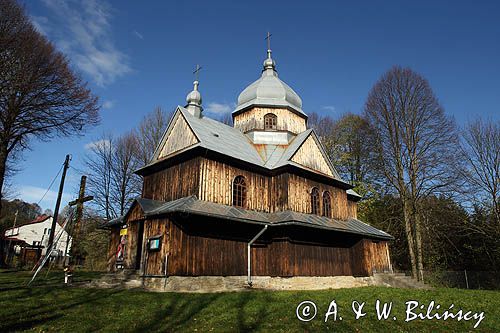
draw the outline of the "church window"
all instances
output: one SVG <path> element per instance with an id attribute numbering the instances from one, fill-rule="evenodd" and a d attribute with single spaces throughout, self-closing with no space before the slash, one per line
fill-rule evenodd
<path id="1" fill-rule="evenodd" d="M 319 215 L 320 211 L 320 197 L 318 188 L 314 187 L 311 191 L 311 210 L 312 214 L 316 214 Z"/>
<path id="2" fill-rule="evenodd" d="M 246 182 L 244 177 L 242 176 L 236 176 L 233 182 L 233 205 L 236 206 L 244 208 L 246 207 Z"/>
<path id="3" fill-rule="evenodd" d="M 264 116 L 264 129 L 267 130 L 276 130 L 277 128 L 277 117 L 275 114 L 269 113 Z"/>
<path id="4" fill-rule="evenodd" d="M 332 217 L 331 206 L 331 197 L 329 192 L 327 191 L 326 190 L 323 194 L 323 216 L 331 218 Z"/>

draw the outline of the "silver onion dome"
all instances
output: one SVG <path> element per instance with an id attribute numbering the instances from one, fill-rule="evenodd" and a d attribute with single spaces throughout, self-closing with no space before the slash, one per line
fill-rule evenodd
<path id="1" fill-rule="evenodd" d="M 302 100 L 295 91 L 284 82 L 278 78 L 278 74 L 276 70 L 276 64 L 271 55 L 271 50 L 267 50 L 267 57 L 264 61 L 262 74 L 260 78 L 251 84 L 240 93 L 237 106 L 233 114 L 254 105 L 263 106 L 288 107 L 300 113 L 305 114 L 302 110 Z"/>
<path id="2" fill-rule="evenodd" d="M 192 91 L 187 95 L 186 100 L 187 104 L 190 105 L 195 105 L 199 106 L 202 104 L 202 100 L 200 92 L 198 90 L 199 81 L 194 81 L 193 84 L 194 86 L 193 91 Z"/>
<path id="3" fill-rule="evenodd" d="M 186 100 L 187 103 L 186 108 L 192 115 L 199 117 L 201 117 L 201 113 L 203 110 L 201 106 L 202 102 L 202 98 L 200 93 L 198 89 L 199 82 L 197 80 L 193 82 L 194 88 L 193 86 L 193 91 L 192 91 L 187 95 Z"/>

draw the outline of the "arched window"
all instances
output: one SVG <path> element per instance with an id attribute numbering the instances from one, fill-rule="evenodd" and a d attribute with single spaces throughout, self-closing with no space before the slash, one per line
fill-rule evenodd
<path id="1" fill-rule="evenodd" d="M 236 206 L 244 208 L 246 207 L 246 185 L 245 178 L 242 176 L 236 176 L 233 182 L 233 190 L 232 188 L 233 196 L 233 206 Z"/>
<path id="2" fill-rule="evenodd" d="M 318 188 L 314 187 L 311 191 L 311 213 L 319 215 L 320 211 L 320 197 Z"/>
<path id="3" fill-rule="evenodd" d="M 332 214 L 331 207 L 331 197 L 329 192 L 327 191 L 326 190 L 323 194 L 323 207 L 322 215 L 326 217 L 331 218 Z"/>
<path id="4" fill-rule="evenodd" d="M 277 117 L 276 115 L 272 113 L 269 113 L 264 116 L 264 129 L 267 130 L 276 130 L 277 128 Z"/>

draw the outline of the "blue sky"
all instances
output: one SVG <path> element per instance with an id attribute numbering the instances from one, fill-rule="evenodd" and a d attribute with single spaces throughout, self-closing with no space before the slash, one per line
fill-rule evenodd
<path id="1" fill-rule="evenodd" d="M 86 151 L 85 147 L 104 132 L 122 133 L 135 127 L 144 115 L 158 105 L 169 111 L 185 103 L 185 95 L 192 89 L 193 67 L 201 63 L 200 86 L 206 112 L 213 115 L 231 111 L 241 90 L 258 78 L 266 52 L 265 36 L 267 31 L 272 32 L 272 49 L 280 77 L 301 96 L 305 113 L 317 112 L 337 117 L 345 112 L 361 112 L 368 92 L 377 79 L 393 65 L 409 66 L 427 78 L 446 111 L 461 125 L 477 116 L 494 119 L 500 119 L 500 6 L 498 1 L 418 1 L 314 2 L 275 1 L 271 2 L 242 1 L 98 1 L 43 0 L 26 2 L 26 7 L 37 28 L 67 54 L 73 66 L 88 82 L 94 93 L 100 97 L 102 123 L 82 138 L 56 139 L 49 142 L 34 142 L 31 151 L 25 151 L 20 171 L 12 180 L 14 192 L 25 201 L 38 202 L 68 153 L 72 155 L 71 165 L 78 170 Z M 72 199 L 78 185 L 80 175 L 72 168 L 69 173 L 64 200 Z M 41 204 L 42 208 L 53 208 L 57 186 L 57 181 Z"/>

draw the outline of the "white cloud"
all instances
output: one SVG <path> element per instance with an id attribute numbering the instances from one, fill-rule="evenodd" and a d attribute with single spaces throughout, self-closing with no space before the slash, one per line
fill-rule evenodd
<path id="1" fill-rule="evenodd" d="M 114 107 L 114 101 L 110 100 L 106 100 L 106 102 L 105 100 L 102 106 L 105 109 L 110 109 Z"/>
<path id="2" fill-rule="evenodd" d="M 142 34 L 135 30 L 133 30 L 133 34 L 138 38 L 142 40 L 144 39 L 144 36 Z"/>
<path id="3" fill-rule="evenodd" d="M 336 110 L 334 106 L 328 105 L 326 106 L 322 106 L 322 109 L 332 112 L 336 112 L 334 111 Z"/>
<path id="4" fill-rule="evenodd" d="M 213 103 L 208 103 L 208 105 L 205 109 L 206 112 L 213 114 L 220 115 L 225 114 L 231 112 L 232 108 L 230 104 L 228 104 L 212 102 Z"/>
<path id="5" fill-rule="evenodd" d="M 35 20 L 42 30 L 48 32 L 51 39 L 55 40 L 58 48 L 69 56 L 76 67 L 91 77 L 97 85 L 102 86 L 112 83 L 118 78 L 130 72 L 127 55 L 117 49 L 111 36 L 111 27 L 110 23 L 112 8 L 107 2 L 88 0 L 80 2 L 69 0 L 43 0 L 44 4 L 51 10 L 54 20 L 54 26 L 39 23 L 43 21 Z"/>
<path id="6" fill-rule="evenodd" d="M 91 142 L 85 145 L 84 148 L 87 150 L 102 149 L 106 149 L 110 147 L 111 145 L 111 141 L 103 139 L 97 141 Z"/>
<path id="7" fill-rule="evenodd" d="M 45 194 L 48 189 L 29 185 L 21 185 L 18 191 L 20 197 L 24 201 L 30 203 L 37 203 L 40 201 L 40 206 L 44 209 L 48 208 L 52 209 L 55 207 L 55 203 L 57 199 L 58 192 L 54 190 L 50 190 Z M 71 195 L 63 192 L 63 195 L 61 201 L 61 207 L 64 207 L 68 202 L 72 200 Z M 43 196 L 43 201 L 39 200 L 41 200 Z"/>

